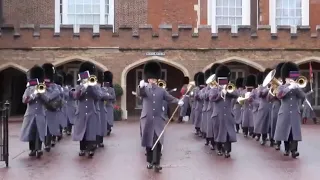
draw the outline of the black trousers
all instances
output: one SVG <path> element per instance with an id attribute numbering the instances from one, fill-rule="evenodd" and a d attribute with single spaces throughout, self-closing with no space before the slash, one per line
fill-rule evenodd
<path id="1" fill-rule="evenodd" d="M 72 125 L 69 121 L 66 128 L 67 133 L 68 132 L 71 132 L 72 130 L 73 123 Z"/>
<path id="2" fill-rule="evenodd" d="M 236 124 L 236 126 L 235 126 L 237 133 L 240 129 L 240 124 Z"/>
<path id="3" fill-rule="evenodd" d="M 96 145 L 96 141 L 87 141 L 85 137 L 86 136 L 85 134 L 83 138 L 80 142 L 80 150 L 83 151 L 94 151 Z"/>
<path id="4" fill-rule="evenodd" d="M 112 130 L 112 124 L 111 126 L 108 122 L 107 125 L 107 130 L 110 131 Z"/>
<path id="5" fill-rule="evenodd" d="M 228 133 L 227 136 L 226 142 L 216 142 L 217 146 L 217 150 L 221 152 L 225 152 L 230 153 L 232 149 L 231 146 L 230 137 Z"/>
<path id="6" fill-rule="evenodd" d="M 40 150 L 42 149 L 42 141 L 40 139 L 37 127 L 35 120 L 33 124 L 32 123 L 30 138 L 31 140 L 29 142 L 29 148 L 31 151 Z"/>
<path id="7" fill-rule="evenodd" d="M 101 136 L 97 135 L 97 144 L 102 144 L 103 142 L 103 136 Z"/>
<path id="8" fill-rule="evenodd" d="M 268 136 L 267 132 L 266 134 L 261 134 L 262 140 L 265 141 L 266 141 L 266 140 Z"/>
<path id="9" fill-rule="evenodd" d="M 152 149 L 151 151 L 152 147 L 148 147 L 146 148 L 147 156 L 147 162 L 151 164 L 158 165 L 160 165 L 161 154 L 161 150 L 162 146 L 160 142 L 158 142 L 155 148 L 154 149 L 153 151 Z M 153 142 L 155 143 L 158 137 L 157 137 L 155 133 L 154 136 Z"/>
<path id="10" fill-rule="evenodd" d="M 249 128 L 247 127 L 242 127 L 243 133 L 244 135 L 248 135 L 249 131 Z"/>
<path id="11" fill-rule="evenodd" d="M 298 141 L 293 140 L 292 130 L 290 130 L 290 132 L 289 137 L 287 141 L 284 141 L 285 151 L 297 152 L 298 148 Z"/>
<path id="12" fill-rule="evenodd" d="M 53 138 L 53 137 L 48 127 L 47 128 L 47 135 L 45 137 L 45 146 L 49 146 L 50 147 L 51 146 L 51 142 Z"/>

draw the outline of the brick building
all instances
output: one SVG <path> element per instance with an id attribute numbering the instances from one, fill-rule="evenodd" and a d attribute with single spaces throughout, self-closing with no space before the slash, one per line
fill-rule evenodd
<path id="1" fill-rule="evenodd" d="M 77 70 L 81 61 L 89 60 L 95 63 L 101 71 L 110 70 L 114 73 L 115 82 L 121 85 L 124 90 L 124 94 L 119 101 L 124 112 L 124 118 L 139 113 L 140 103 L 131 93 L 142 78 L 142 69 L 145 62 L 154 59 L 161 61 L 163 68 L 163 77 L 167 82 L 169 88 L 181 87 L 183 76 L 188 76 L 192 79 L 195 73 L 206 69 L 216 62 L 225 63 L 232 69 L 232 79 L 261 71 L 268 67 L 273 67 L 281 61 L 293 61 L 299 64 L 308 78 L 309 61 L 313 64 L 315 97 L 312 102 L 315 109 L 320 109 L 320 56 L 319 25 L 320 0 L 170 0 L 43 0 L 1 0 L 3 7 L 0 12 L 3 20 L 0 37 L 0 81 L 1 87 L 7 87 L 0 89 L 0 100 L 10 99 L 12 103 L 12 115 L 23 114 L 25 107 L 21 102 L 21 97 L 25 88 L 27 70 L 35 64 L 41 64 L 45 62 L 51 62 L 58 68 L 77 75 Z"/>

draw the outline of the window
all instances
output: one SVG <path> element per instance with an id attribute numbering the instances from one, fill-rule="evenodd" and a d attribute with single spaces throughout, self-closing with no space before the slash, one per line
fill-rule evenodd
<path id="1" fill-rule="evenodd" d="M 218 27 L 220 25 L 230 25 L 232 28 L 232 32 L 236 34 L 238 25 L 250 25 L 250 0 L 208 0 L 208 24 L 212 26 L 212 31 L 213 33 L 217 33 Z"/>
<path id="2" fill-rule="evenodd" d="M 311 0 L 269 0 L 269 22 L 271 26 L 271 32 L 276 34 L 277 30 L 277 26 L 280 25 L 292 26 L 294 28 L 300 25 L 305 26 L 309 26 L 309 1 Z"/>
<path id="3" fill-rule="evenodd" d="M 138 86 L 140 81 L 144 78 L 143 75 L 143 69 L 136 69 L 136 80 L 135 87 L 137 87 Z M 142 107 L 142 100 L 140 98 L 136 97 L 135 100 L 136 103 L 135 104 L 136 109 L 141 109 Z M 165 81 L 167 81 L 167 71 L 166 69 L 162 69 L 162 79 Z"/>
<path id="4" fill-rule="evenodd" d="M 237 78 L 242 77 L 242 78 L 245 77 L 245 71 L 240 69 L 231 69 L 231 73 L 230 82 L 231 80 L 234 84 L 235 83 Z"/>
<path id="5" fill-rule="evenodd" d="M 77 84 L 78 76 L 78 72 L 79 68 L 67 68 L 67 73 L 70 73 L 73 77 L 73 82 L 74 88 Z"/>
<path id="6" fill-rule="evenodd" d="M 276 3 L 276 25 L 302 25 L 302 6 L 301 1 L 303 0 L 277 0 Z"/>
<path id="7" fill-rule="evenodd" d="M 56 8 L 59 3 L 59 10 L 56 10 L 56 22 L 59 13 L 59 17 L 60 24 L 86 25 L 94 25 L 105 24 L 114 25 L 114 0 L 56 0 Z"/>

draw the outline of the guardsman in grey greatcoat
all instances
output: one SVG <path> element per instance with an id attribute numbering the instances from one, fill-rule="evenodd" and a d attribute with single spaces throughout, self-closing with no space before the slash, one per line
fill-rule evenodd
<path id="1" fill-rule="evenodd" d="M 253 107 L 252 103 L 251 94 L 253 90 L 256 86 L 256 76 L 254 75 L 249 75 L 245 78 L 244 82 L 245 88 L 246 88 L 243 94 L 244 98 L 246 98 L 247 99 L 242 102 L 243 103 L 242 108 L 243 106 L 242 123 L 242 128 L 244 136 L 245 137 L 247 137 L 249 133 L 249 135 L 253 135 L 253 125 L 254 127 L 253 120 L 253 113 L 252 111 Z"/>
<path id="2" fill-rule="evenodd" d="M 195 94 L 195 90 L 196 90 L 198 85 L 197 84 L 197 77 L 199 74 L 199 72 L 195 74 L 194 77 L 194 82 L 196 83 L 196 87 L 191 90 L 190 95 L 191 112 L 190 117 L 190 123 L 191 121 L 194 125 L 195 121 L 195 109 L 196 105 Z"/>
<path id="3" fill-rule="evenodd" d="M 26 89 L 23 95 L 22 99 L 23 103 L 27 104 L 27 108 L 24 117 L 21 131 L 21 135 L 20 139 L 24 142 L 29 142 L 29 147 L 30 151 L 29 156 L 34 156 L 41 157 L 43 153 L 42 150 L 42 143 L 45 139 L 46 128 L 45 115 L 45 110 L 44 101 L 48 99 L 43 97 L 51 95 L 46 92 L 43 94 L 39 94 L 37 90 L 37 86 L 39 83 L 43 83 L 44 79 L 44 71 L 41 67 L 36 65 L 29 70 L 29 78 L 28 76 L 29 81 Z"/>
<path id="4" fill-rule="evenodd" d="M 317 125 L 317 120 L 316 115 L 313 109 L 312 110 L 310 106 L 307 102 L 307 100 L 311 103 L 314 98 L 314 93 L 312 89 L 310 92 L 306 93 L 306 98 L 303 102 L 302 107 L 302 123 L 304 124 L 308 121 L 306 120 L 312 119 L 315 125 L 316 123 Z"/>
<path id="5" fill-rule="evenodd" d="M 200 98 L 201 92 L 201 91 L 205 86 L 204 73 L 200 72 L 199 73 L 197 77 L 196 83 L 196 87 L 197 86 L 194 91 L 194 95 L 196 103 L 195 110 L 195 119 L 194 123 L 196 131 L 196 135 L 202 136 L 201 131 L 202 112 L 202 110 L 204 101 Z"/>
<path id="6" fill-rule="evenodd" d="M 276 128 L 277 121 L 279 109 L 280 109 L 281 101 L 276 97 L 276 92 L 277 91 L 273 92 L 275 95 L 275 96 L 274 96 L 269 93 L 269 98 L 271 102 L 272 100 L 271 117 L 271 133 L 270 142 L 270 146 L 273 146 L 274 140 L 274 136 Z M 281 69 L 284 63 L 282 62 L 278 64 L 275 69 L 276 69 L 276 72 L 274 78 L 281 82 L 282 82 L 281 73 Z M 276 150 L 280 150 L 281 141 L 277 141 L 276 143 L 275 141 L 275 148 Z"/>
<path id="7" fill-rule="evenodd" d="M 232 114 L 232 99 L 236 98 L 238 97 L 237 92 L 233 91 L 233 92 L 226 90 L 229 83 L 229 79 L 231 72 L 228 67 L 224 65 L 220 65 L 216 70 L 215 74 L 219 87 L 213 89 L 210 93 L 210 100 L 215 102 L 213 112 L 211 117 L 214 119 L 214 138 L 217 145 L 217 153 L 220 157 L 224 152 L 225 158 L 229 158 L 231 150 L 231 143 L 237 141 L 236 137 L 235 126 L 235 122 L 234 118 Z"/>
<path id="8" fill-rule="evenodd" d="M 240 125 L 242 121 L 242 114 L 243 112 L 242 107 L 237 100 L 238 99 L 232 99 L 233 103 L 233 113 L 236 125 L 235 128 L 236 128 L 236 132 L 238 133 L 240 129 Z M 244 79 L 240 77 L 236 79 L 236 88 L 237 88 L 236 92 L 240 97 L 243 93 L 243 83 Z"/>
<path id="9" fill-rule="evenodd" d="M 214 132 L 213 133 L 214 122 L 214 118 L 211 118 L 211 116 L 214 110 L 213 111 L 215 103 L 209 99 L 208 105 L 206 110 L 208 114 L 207 126 L 206 135 L 206 144 L 204 145 L 209 145 L 207 144 L 211 143 L 211 149 L 214 150 L 215 150 Z M 222 64 L 218 63 L 215 63 L 217 64 L 213 64 L 210 69 L 210 73 L 211 75 L 215 74 L 216 69 Z M 210 88 L 208 91 L 208 98 L 210 94 L 210 91 L 212 91 L 212 88 L 218 88 L 213 84 L 216 82 L 215 78 L 213 82 L 210 82 Z"/>
<path id="10" fill-rule="evenodd" d="M 181 97 L 181 99 L 183 95 L 184 96 L 183 100 L 184 104 L 183 105 L 180 109 L 180 113 L 179 117 L 178 122 L 181 123 L 183 118 L 188 115 L 187 113 L 190 106 L 189 101 L 190 101 L 189 97 L 189 93 L 188 95 L 185 95 L 188 89 L 189 79 L 189 77 L 183 77 L 183 85 L 180 91 Z"/>
<path id="11" fill-rule="evenodd" d="M 60 135 L 58 136 L 58 140 L 59 142 L 62 138 L 63 134 L 63 128 L 64 130 L 67 126 L 67 119 L 65 111 L 65 103 L 64 88 L 63 90 L 64 84 L 64 80 L 63 73 L 57 73 L 55 77 L 55 83 L 57 84 L 58 88 L 60 91 L 60 97 L 63 103 L 61 108 L 57 109 L 57 118 L 60 122 Z"/>
<path id="12" fill-rule="evenodd" d="M 105 105 L 107 112 L 107 135 L 109 136 L 112 130 L 112 129 L 114 122 L 114 115 L 113 110 L 114 112 L 114 106 L 113 106 L 116 101 L 116 96 L 115 91 L 113 87 L 113 76 L 112 72 L 108 71 L 105 71 L 104 74 L 104 80 L 105 88 L 106 88 L 109 95 L 107 97 L 107 101 L 106 99 Z"/>
<path id="13" fill-rule="evenodd" d="M 260 134 L 256 133 L 255 132 L 257 128 L 258 118 L 258 112 L 260 100 L 259 94 L 258 92 L 262 85 L 263 81 L 263 73 L 261 72 L 259 72 L 256 77 L 256 82 L 258 86 L 259 87 L 254 88 L 250 95 L 250 100 L 253 106 L 252 112 L 253 114 L 253 120 L 254 126 L 253 131 L 252 138 L 256 138 L 257 141 L 261 140 L 260 139 Z"/>
<path id="14" fill-rule="evenodd" d="M 257 117 L 256 122 L 256 126 L 254 130 L 254 133 L 258 135 L 261 135 L 261 145 L 265 145 L 268 136 L 270 124 L 271 104 L 268 99 L 269 89 L 268 87 L 259 86 L 257 90 L 259 91 L 257 91 L 259 98 L 259 105 Z M 263 79 L 266 77 L 271 70 L 272 69 L 267 68 L 264 72 L 263 75 Z"/>
<path id="15" fill-rule="evenodd" d="M 96 77 L 96 68 L 94 64 L 88 61 L 84 62 L 80 65 L 79 72 L 79 77 L 81 81 L 80 85 L 77 85 L 73 93 L 73 97 L 78 100 L 78 106 L 76 110 L 75 116 L 73 136 L 73 141 L 80 141 L 80 149 L 79 156 L 84 156 L 87 150 L 89 157 L 94 157 L 94 152 L 96 145 L 96 137 L 99 133 L 99 129 L 98 102 L 101 98 L 100 88 L 97 83 L 89 83 L 90 76 Z"/>
<path id="16" fill-rule="evenodd" d="M 202 113 L 201 130 L 203 139 L 204 138 L 206 138 L 207 125 L 208 121 L 208 114 L 207 110 L 209 102 L 209 98 L 208 93 L 210 89 L 210 85 L 208 83 L 205 88 L 201 89 L 200 93 L 200 97 L 202 100 L 203 102 Z M 205 74 L 205 81 L 210 77 L 211 73 L 210 69 L 206 70 L 204 76 Z M 208 141 L 206 144 L 209 143 Z"/>
<path id="17" fill-rule="evenodd" d="M 67 135 L 71 135 L 72 129 L 72 125 L 73 127 L 75 115 L 76 105 L 75 101 L 71 95 L 70 97 L 70 92 L 74 91 L 74 83 L 73 85 L 74 78 L 71 74 L 67 74 L 66 76 L 65 83 L 64 91 L 65 103 L 65 111 L 67 120 L 67 124 L 66 133 Z"/>
<path id="18" fill-rule="evenodd" d="M 163 143 L 163 135 L 153 151 L 152 148 L 154 144 L 163 130 L 166 123 L 163 114 L 162 104 L 163 100 L 172 103 L 179 103 L 181 107 L 183 105 L 183 101 L 177 99 L 169 94 L 165 89 L 158 86 L 156 81 L 161 78 L 161 68 L 160 64 L 156 61 L 150 61 L 145 64 L 144 69 L 144 77 L 148 82 L 147 84 L 144 79 L 140 81 L 139 86 L 137 93 L 142 99 L 142 108 L 140 120 L 140 125 L 142 134 L 141 143 L 142 147 L 145 147 L 147 152 L 147 160 L 148 164 L 147 168 L 150 169 L 154 168 L 156 172 L 160 171 L 162 168 L 160 165 L 161 150 Z"/>
<path id="19" fill-rule="evenodd" d="M 56 74 L 56 71 L 54 66 L 50 63 L 46 63 L 42 65 L 43 70 L 44 68 L 45 76 L 45 84 L 47 88 L 46 90 L 51 94 L 52 94 L 52 97 L 51 102 L 47 103 L 46 108 L 46 116 L 47 132 L 45 142 L 45 149 L 48 153 L 51 149 L 52 146 L 54 148 L 57 137 L 61 135 L 60 130 L 60 122 L 57 115 L 58 115 L 57 111 L 60 107 L 61 103 L 61 95 L 60 90 L 57 84 L 54 83 L 54 78 Z"/>
<path id="20" fill-rule="evenodd" d="M 301 128 L 301 114 L 299 105 L 299 101 L 305 99 L 305 94 L 299 86 L 295 81 L 299 76 L 299 69 L 297 65 L 291 62 L 286 62 L 282 67 L 281 72 L 281 76 L 285 84 L 279 86 L 277 96 L 281 101 L 281 105 L 279 110 L 276 128 L 275 135 L 274 137 L 276 141 L 284 141 L 285 147 L 285 151 L 284 155 L 287 156 L 291 153 L 292 157 L 295 158 L 299 156 L 298 147 L 298 141 L 302 141 Z"/>

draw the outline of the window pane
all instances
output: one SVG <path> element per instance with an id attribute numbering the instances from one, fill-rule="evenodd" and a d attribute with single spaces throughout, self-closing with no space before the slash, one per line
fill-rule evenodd
<path id="1" fill-rule="evenodd" d="M 84 13 L 88 14 L 91 13 L 92 13 L 92 6 L 88 4 L 84 5 Z"/>
<path id="2" fill-rule="evenodd" d="M 223 5 L 224 7 L 228 7 L 228 0 L 223 0 Z"/>
<path id="3" fill-rule="evenodd" d="M 242 0 L 236 0 L 236 6 L 238 7 L 242 7 Z"/>
<path id="4" fill-rule="evenodd" d="M 84 16 L 82 15 L 77 15 L 76 18 L 76 24 L 84 24 Z"/>
<path id="5" fill-rule="evenodd" d="M 229 6 L 231 7 L 235 7 L 236 3 L 235 1 L 237 0 L 229 0 Z"/>
<path id="6" fill-rule="evenodd" d="M 237 16 L 241 16 L 242 14 L 242 9 L 241 8 L 237 8 L 236 10 L 236 14 Z"/>
<path id="7" fill-rule="evenodd" d="M 216 11 L 216 15 L 220 16 L 224 15 L 222 13 L 222 8 L 217 8 Z"/>
<path id="8" fill-rule="evenodd" d="M 86 15 L 85 14 L 84 19 L 85 24 L 93 24 L 93 16 L 91 15 Z"/>
<path id="9" fill-rule="evenodd" d="M 109 5 L 107 5 L 105 9 L 107 15 L 108 13 L 109 15 Z"/>
<path id="10" fill-rule="evenodd" d="M 237 10 L 234 8 L 229 8 L 229 15 L 231 16 L 235 16 L 236 15 L 235 11 Z"/>
<path id="11" fill-rule="evenodd" d="M 83 13 L 83 5 L 76 5 L 76 13 Z"/>
<path id="12" fill-rule="evenodd" d="M 92 4 L 100 4 L 100 0 L 92 0 Z"/>
<path id="13" fill-rule="evenodd" d="M 69 0 L 68 3 L 69 4 L 73 4 L 71 5 L 75 4 L 75 1 L 77 0 Z"/>
<path id="14" fill-rule="evenodd" d="M 224 4 L 222 2 L 225 0 L 217 0 L 216 2 L 216 6 L 222 6 Z"/>
<path id="15" fill-rule="evenodd" d="M 236 18 L 236 24 L 238 25 L 242 25 L 242 18 Z"/>
<path id="16" fill-rule="evenodd" d="M 223 16 L 228 16 L 228 8 L 226 7 L 227 8 L 223 8 Z"/>
<path id="17" fill-rule="evenodd" d="M 106 15 L 105 18 L 105 24 L 109 24 L 108 21 L 108 15 Z"/>
<path id="18" fill-rule="evenodd" d="M 75 6 L 73 5 L 69 5 L 68 8 L 68 13 L 70 14 L 74 14 L 75 12 Z"/>
<path id="19" fill-rule="evenodd" d="M 68 15 L 68 20 L 69 22 L 67 23 L 71 24 L 75 24 L 75 16 L 73 15 Z"/>
<path id="20" fill-rule="evenodd" d="M 93 24 L 100 24 L 100 15 L 94 15 L 93 18 Z"/>
<path id="21" fill-rule="evenodd" d="M 96 14 L 100 13 L 100 6 L 98 5 L 93 5 L 93 13 Z"/>
<path id="22" fill-rule="evenodd" d="M 109 5 L 109 0 L 106 0 L 105 3 L 107 5 Z"/>
<path id="23" fill-rule="evenodd" d="M 230 25 L 236 27 L 235 25 L 241 25 L 242 23 L 242 0 L 217 0 L 216 15 L 216 19 L 217 25 Z M 218 6 L 219 5 L 220 5 L 222 6 Z"/>
<path id="24" fill-rule="evenodd" d="M 279 25 L 301 25 L 302 20 L 301 13 L 301 1 L 303 0 L 277 0 L 276 3 L 276 24 Z"/>

